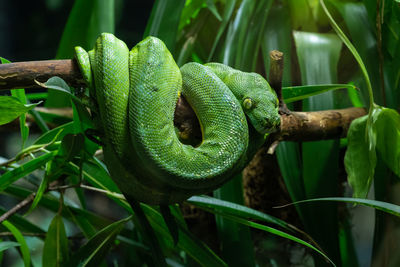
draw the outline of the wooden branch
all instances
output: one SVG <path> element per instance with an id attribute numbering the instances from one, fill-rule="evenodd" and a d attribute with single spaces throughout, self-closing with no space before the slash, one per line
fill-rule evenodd
<path id="1" fill-rule="evenodd" d="M 31 193 L 31 194 L 27 196 L 27 197 L 12 208 L 0 216 L 0 223 L 1 223 L 6 220 L 11 216 L 23 208 L 30 204 L 34 200 L 35 194 L 36 193 Z"/>
<path id="2" fill-rule="evenodd" d="M 281 116 L 281 127 L 280 132 L 273 134 L 272 139 L 280 141 L 286 140 L 297 141 L 310 141 L 326 139 L 338 138 L 346 136 L 347 131 L 352 120 L 366 114 L 366 111 L 362 108 L 347 108 L 349 109 L 320 111 L 316 112 L 290 112 Z M 64 79 L 69 85 L 77 87 L 84 86 L 83 80 L 79 70 L 74 60 L 50 60 L 48 61 L 40 61 L 13 63 L 0 65 L 0 90 L 4 90 L 16 88 L 28 88 L 37 86 L 34 80 L 38 80 L 44 83 L 49 77 L 58 76 Z M 195 114 L 182 96 L 178 101 L 175 113 L 175 123 L 183 135 L 199 137 L 201 134 L 200 128 Z M 12 128 L 13 122 L 0 128 Z M 277 74 L 281 73 L 280 67 L 278 63 Z M 28 122 L 32 122 L 34 118 L 28 118 Z M 274 77 L 270 74 L 270 78 L 274 81 Z M 282 83 L 276 80 L 277 85 Z"/>
<path id="3" fill-rule="evenodd" d="M 0 90 L 4 90 L 22 88 L 38 87 L 34 80 L 41 82 L 46 82 L 50 77 L 57 76 L 65 80 L 70 86 L 77 87 L 85 86 L 84 81 L 75 60 L 48 60 L 46 61 L 41 61 L 21 62 L 6 64 L 0 64 Z"/>
<path id="4" fill-rule="evenodd" d="M 330 110 L 311 112 L 292 112 L 289 114 L 285 114 L 281 116 L 281 127 L 280 132 L 273 134 L 273 140 L 298 141 L 313 141 L 345 137 L 351 122 L 357 118 L 368 114 L 364 108 L 345 108 L 347 109 Z"/>
<path id="5" fill-rule="evenodd" d="M 269 80 L 268 78 L 269 83 L 276 93 L 280 104 L 283 103 L 282 92 L 282 88 L 283 66 L 283 61 L 284 63 L 283 57 L 284 57 L 283 53 L 277 50 L 272 50 L 269 55 L 270 55 L 270 63 Z"/>

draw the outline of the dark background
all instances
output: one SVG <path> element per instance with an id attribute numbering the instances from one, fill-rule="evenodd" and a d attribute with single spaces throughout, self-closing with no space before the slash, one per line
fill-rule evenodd
<path id="1" fill-rule="evenodd" d="M 64 27 L 74 2 L 73 0 L 41 0 L 37 1 L 27 0 L 14 1 L 8 0 L 0 0 L 0 57 L 3 57 L 13 62 L 52 59 L 55 57 Z M 128 47 L 132 47 L 142 39 L 146 24 L 151 12 L 154 1 L 131 1 L 115 0 L 116 24 L 116 30 L 115 35 L 126 42 Z"/>

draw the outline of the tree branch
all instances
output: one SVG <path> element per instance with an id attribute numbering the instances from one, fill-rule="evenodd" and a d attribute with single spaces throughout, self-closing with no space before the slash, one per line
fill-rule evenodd
<path id="1" fill-rule="evenodd" d="M 38 87 L 34 80 L 41 82 L 46 82 L 50 77 L 57 76 L 63 79 L 72 87 L 78 87 L 85 86 L 85 83 L 75 60 L 48 60 L 46 61 L 41 61 L 21 62 L 6 64 L 0 64 L 0 90 L 16 89 L 21 88 L 25 88 Z"/>
<path id="2" fill-rule="evenodd" d="M 352 120 L 366 114 L 366 111 L 362 108 L 347 108 L 347 109 L 312 112 L 283 112 L 281 119 L 281 127 L 280 131 L 272 135 L 272 139 L 280 141 L 286 140 L 297 141 L 310 141 L 326 139 L 338 138 L 346 136 L 347 131 Z M 62 78 L 70 85 L 74 87 L 80 87 L 84 86 L 84 82 L 76 63 L 75 60 L 50 60 L 48 61 L 40 61 L 24 62 L 5 64 L 0 64 L 0 90 L 5 90 L 17 88 L 28 88 L 37 86 L 34 80 L 45 82 L 49 77 L 58 76 Z M 184 98 L 182 97 L 178 100 L 175 115 L 175 124 L 180 129 L 182 136 L 200 136 L 201 132 L 196 115 Z M 270 63 L 278 67 L 273 69 L 277 75 L 269 75 L 273 85 L 277 84 L 274 88 L 281 86 L 282 68 L 284 67 L 278 62 L 283 62 L 282 57 L 277 56 L 278 64 Z M 16 129 L 11 122 L 1 128 Z M 28 122 L 33 122 L 33 118 L 28 118 Z"/>

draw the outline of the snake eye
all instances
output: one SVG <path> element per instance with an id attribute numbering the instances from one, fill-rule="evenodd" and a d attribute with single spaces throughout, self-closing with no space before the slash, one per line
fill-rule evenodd
<path id="1" fill-rule="evenodd" d="M 248 109 L 247 110 L 252 108 L 253 104 L 252 99 L 250 98 L 245 98 L 243 101 L 243 105 L 244 109 Z"/>

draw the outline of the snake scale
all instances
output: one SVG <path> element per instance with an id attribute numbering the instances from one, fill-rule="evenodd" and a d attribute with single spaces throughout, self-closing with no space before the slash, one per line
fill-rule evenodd
<path id="1" fill-rule="evenodd" d="M 278 114 L 278 101 L 275 93 L 264 78 L 255 73 L 245 73 L 219 63 L 209 63 L 204 65 L 196 63 L 187 63 L 179 69 L 170 53 L 162 41 L 154 37 L 148 37 L 139 43 L 129 51 L 125 43 L 111 34 L 104 33 L 97 39 L 94 49 L 88 52 L 79 46 L 75 48 L 78 64 L 89 88 L 90 95 L 98 105 L 98 115 L 95 122 L 103 133 L 103 147 L 105 162 L 112 178 L 124 194 L 146 203 L 163 205 L 182 201 L 193 195 L 208 192 L 220 186 L 244 167 L 264 140 L 266 133 L 275 131 L 280 126 L 280 118 Z M 182 93 L 197 115 L 202 133 L 202 142 L 196 146 L 184 144 L 180 141 L 173 124 L 176 102 Z"/>

